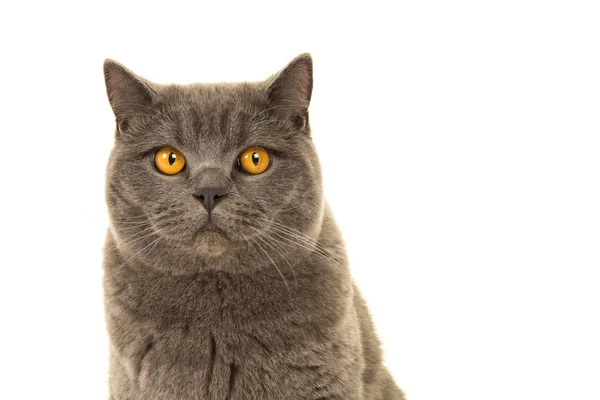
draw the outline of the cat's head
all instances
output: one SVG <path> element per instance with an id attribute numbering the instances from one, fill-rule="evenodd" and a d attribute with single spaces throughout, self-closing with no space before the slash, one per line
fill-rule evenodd
<path id="1" fill-rule="evenodd" d="M 189 273 L 208 268 L 251 270 L 268 259 L 289 259 L 310 246 L 318 233 L 324 208 L 318 159 L 311 140 L 308 119 L 308 108 L 312 90 L 312 59 L 307 53 L 299 56 L 278 73 L 262 82 L 176 85 L 163 85 L 150 82 L 111 60 L 105 61 L 104 70 L 108 97 L 117 121 L 115 141 L 107 172 L 107 200 L 113 237 L 124 257 L 138 258 L 151 267 L 175 273 Z"/>

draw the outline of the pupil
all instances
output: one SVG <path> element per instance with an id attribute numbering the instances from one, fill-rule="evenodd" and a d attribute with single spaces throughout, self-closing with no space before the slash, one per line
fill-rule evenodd
<path id="1" fill-rule="evenodd" d="M 258 166 L 259 161 L 259 157 L 257 153 L 255 153 L 257 152 L 253 153 L 252 157 L 252 161 L 256 167 L 257 166 Z"/>
<path id="2" fill-rule="evenodd" d="M 176 159 L 176 155 L 174 153 L 170 153 L 168 159 L 169 165 L 171 165 L 171 166 L 175 163 Z"/>

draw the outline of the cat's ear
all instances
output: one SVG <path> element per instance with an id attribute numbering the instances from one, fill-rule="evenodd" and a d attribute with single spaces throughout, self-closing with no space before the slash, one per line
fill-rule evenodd
<path id="1" fill-rule="evenodd" d="M 125 125 L 128 118 L 138 114 L 147 114 L 156 96 L 156 92 L 152 87 L 152 83 L 140 77 L 119 63 L 107 58 L 104 62 L 104 74 L 107 93 L 111 107 L 117 120 L 117 128 L 120 129 L 120 125 Z"/>
<path id="2" fill-rule="evenodd" d="M 283 69 L 278 73 L 269 79 L 268 89 L 267 87 L 270 109 L 274 112 L 290 119 L 301 128 L 308 125 L 308 109 L 311 97 L 313 85 L 313 68 L 312 57 L 307 52 L 298 56 L 293 60 Z"/>

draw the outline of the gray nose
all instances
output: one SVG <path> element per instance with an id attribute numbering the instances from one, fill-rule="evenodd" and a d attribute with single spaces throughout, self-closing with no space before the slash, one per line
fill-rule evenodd
<path id="1" fill-rule="evenodd" d="M 198 190 L 194 195 L 204 206 L 209 213 L 213 210 L 217 202 L 221 200 L 227 193 L 227 188 L 221 187 L 206 187 Z"/>

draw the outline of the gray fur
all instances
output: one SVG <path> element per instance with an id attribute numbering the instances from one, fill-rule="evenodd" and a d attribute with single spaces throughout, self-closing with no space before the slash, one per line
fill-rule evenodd
<path id="1" fill-rule="evenodd" d="M 107 325 L 110 339 L 110 398 L 114 400 L 262 399 L 292 399 L 397 400 L 404 398 L 382 363 L 380 348 L 366 307 L 351 279 L 341 236 L 322 194 L 320 166 L 311 139 L 307 110 L 312 89 L 312 59 L 303 53 L 279 73 L 261 83 L 159 85 L 143 79 L 112 60 L 105 61 L 104 68 L 108 96 L 117 120 L 115 144 L 108 164 L 106 197 L 110 216 L 104 259 L 104 283 Z M 272 166 L 261 175 L 248 175 L 237 169 L 236 160 L 242 151 L 254 144 L 273 150 Z M 152 153 L 163 146 L 174 146 L 186 156 L 187 166 L 179 175 L 169 176 L 157 172 L 151 160 Z M 216 206 L 209 219 L 207 211 L 193 195 L 198 188 L 212 185 L 226 186 L 230 192 Z"/>

